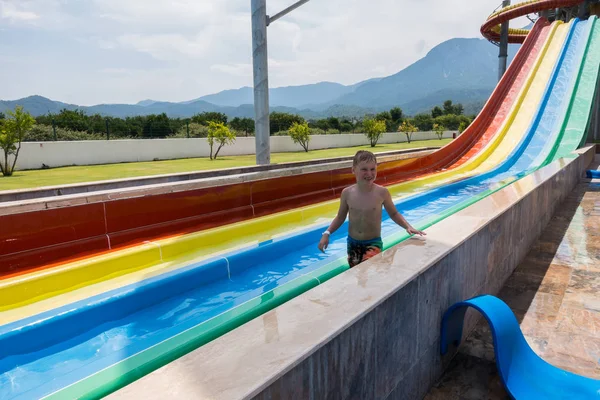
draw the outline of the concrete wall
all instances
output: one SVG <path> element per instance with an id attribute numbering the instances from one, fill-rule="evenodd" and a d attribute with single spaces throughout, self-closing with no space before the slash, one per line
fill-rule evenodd
<path id="1" fill-rule="evenodd" d="M 292 398 L 300 392 L 302 398 L 421 399 L 440 376 L 454 354 L 440 355 L 439 324 L 444 311 L 455 302 L 485 293 L 496 294 L 513 271 L 524 258 L 560 204 L 573 189 L 590 159 L 588 153 L 551 176 L 540 177 L 545 180 L 501 214 L 473 232 L 473 235 L 420 275 L 401 288 L 373 310 L 336 336 L 317 351 L 270 385 L 253 399 L 258 400 Z M 470 309 L 465 318 L 464 338 L 473 329 L 480 316 Z M 301 380 L 310 384 L 301 388 Z"/>
<path id="2" fill-rule="evenodd" d="M 121 198 L 172 192 L 198 189 L 204 187 L 225 185 L 293 175 L 347 168 L 351 168 L 353 156 L 318 159 L 287 163 L 260 165 L 203 171 L 157 175 L 71 184 L 12 190 L 0 190 L 0 215 L 51 208 L 69 206 L 73 203 L 80 204 L 81 197 L 85 197 L 84 203 L 113 199 L 117 196 Z M 439 148 L 416 148 L 377 153 L 378 163 L 387 163 L 399 160 L 410 160 L 429 155 Z M 34 208 L 31 199 L 41 199 L 39 203 L 40 208 Z M 13 203 L 8 206 L 7 202 Z"/>
<path id="3" fill-rule="evenodd" d="M 42 168 L 42 164 L 54 167 L 73 165 L 85 165 L 145 161 L 200 157 L 209 157 L 210 149 L 206 139 L 148 139 L 97 141 L 31 142 L 23 142 L 16 168 L 21 170 Z M 357 146 L 369 144 L 368 140 L 364 134 L 339 134 L 335 135 L 312 135 L 309 145 L 309 150 Z M 255 137 L 238 137 L 234 144 L 223 147 L 218 155 L 238 155 L 255 154 Z M 304 150 L 299 144 L 293 143 L 289 136 L 271 136 L 271 152 L 295 152 Z M 378 143 L 393 143 L 406 142 L 406 136 L 401 133 L 385 133 Z M 434 132 L 418 132 L 412 135 L 412 140 L 428 140 L 437 138 Z M 453 132 L 449 131 L 444 134 L 445 138 L 452 137 Z"/>

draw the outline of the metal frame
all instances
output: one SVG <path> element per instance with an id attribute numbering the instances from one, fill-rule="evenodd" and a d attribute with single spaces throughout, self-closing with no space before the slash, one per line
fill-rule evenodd
<path id="1" fill-rule="evenodd" d="M 253 75 L 254 91 L 255 129 L 256 161 L 256 165 L 266 165 L 270 164 L 270 138 L 269 115 L 268 61 L 267 28 L 271 23 L 280 18 L 309 1 L 310 0 L 301 0 L 297 2 L 271 17 L 266 14 L 266 0 L 251 0 L 252 28 Z"/>
<path id="2" fill-rule="evenodd" d="M 501 24 L 500 40 L 499 45 L 499 57 L 498 78 L 499 82 L 505 72 L 507 67 L 508 47 L 508 42 L 509 22 L 507 21 Z M 502 8 L 510 6 L 510 0 L 503 0 L 502 4 Z"/>

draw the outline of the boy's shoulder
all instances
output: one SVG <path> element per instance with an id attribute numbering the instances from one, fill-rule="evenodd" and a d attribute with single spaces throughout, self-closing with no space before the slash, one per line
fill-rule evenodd
<path id="1" fill-rule="evenodd" d="M 348 186 L 343 189 L 342 192 L 347 194 L 354 191 L 356 189 L 357 185 L 355 184 Z"/>
<path id="2" fill-rule="evenodd" d="M 376 191 L 380 194 L 384 194 L 388 192 L 389 191 L 387 187 L 376 184 L 374 184 Z"/>

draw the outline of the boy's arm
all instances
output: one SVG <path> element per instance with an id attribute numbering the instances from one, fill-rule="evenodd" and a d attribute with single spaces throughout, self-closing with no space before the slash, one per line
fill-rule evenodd
<path id="1" fill-rule="evenodd" d="M 318 247 L 322 252 L 328 247 L 329 241 L 329 236 L 339 228 L 344 222 L 348 213 L 349 209 L 347 201 L 348 193 L 346 188 L 341 192 L 340 205 L 338 213 L 331 223 L 328 229 L 323 233 L 320 241 Z"/>
<path id="2" fill-rule="evenodd" d="M 387 188 L 383 188 L 384 192 L 384 200 L 383 204 L 386 211 L 391 219 L 396 223 L 405 229 L 406 229 L 409 234 L 414 234 L 425 235 L 425 233 L 414 228 L 409 224 L 406 220 L 398 211 L 392 200 L 390 192 Z"/>

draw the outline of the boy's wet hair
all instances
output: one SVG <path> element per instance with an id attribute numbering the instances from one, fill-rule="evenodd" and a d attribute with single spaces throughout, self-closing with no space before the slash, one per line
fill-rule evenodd
<path id="1" fill-rule="evenodd" d="M 364 150 L 359 150 L 355 155 L 353 159 L 353 167 L 355 167 L 361 162 L 375 162 L 376 164 L 377 160 L 376 157 L 372 152 Z"/>

